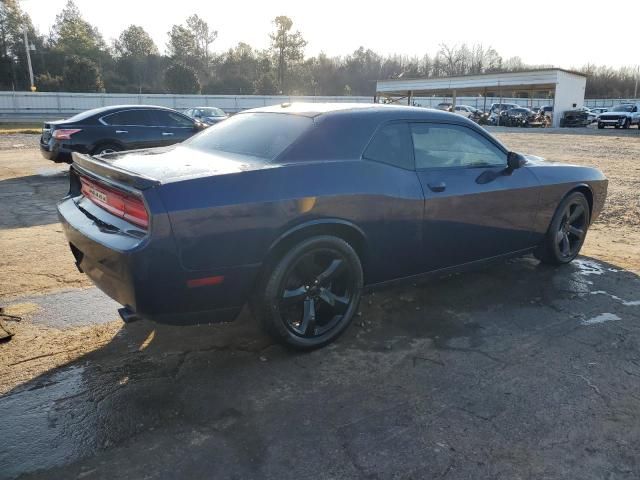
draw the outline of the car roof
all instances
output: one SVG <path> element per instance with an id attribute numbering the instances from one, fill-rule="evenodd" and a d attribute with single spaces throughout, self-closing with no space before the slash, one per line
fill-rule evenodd
<path id="1" fill-rule="evenodd" d="M 146 109 L 164 111 L 176 112 L 175 110 L 167 107 L 148 105 L 113 105 L 109 106 L 101 107 L 80 112 L 64 120 L 67 122 L 77 122 L 89 119 L 96 116 L 102 116 L 116 112 L 134 109 Z"/>
<path id="2" fill-rule="evenodd" d="M 436 109 L 429 108 L 397 105 L 368 103 L 286 103 L 284 104 L 257 108 L 243 111 L 238 114 L 255 113 L 269 113 L 292 114 L 310 117 L 333 116 L 337 115 L 344 116 L 354 116 L 365 115 L 383 120 L 402 119 L 415 119 L 459 122 L 465 119 L 455 114 Z"/>

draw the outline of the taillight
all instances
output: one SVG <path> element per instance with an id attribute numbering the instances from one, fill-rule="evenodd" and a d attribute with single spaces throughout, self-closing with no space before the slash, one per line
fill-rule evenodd
<path id="1" fill-rule="evenodd" d="M 84 196 L 105 210 L 136 225 L 144 228 L 148 228 L 149 217 L 142 198 L 136 195 L 126 193 L 81 176 L 80 179 L 82 186 L 81 191 Z"/>
<path id="2" fill-rule="evenodd" d="M 61 140 L 70 140 L 72 135 L 81 131 L 83 129 L 55 129 L 52 135 L 54 139 Z"/>

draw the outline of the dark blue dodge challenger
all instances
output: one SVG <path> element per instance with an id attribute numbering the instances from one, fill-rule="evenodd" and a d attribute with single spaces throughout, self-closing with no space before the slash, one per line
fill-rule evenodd
<path id="1" fill-rule="evenodd" d="M 455 114 L 420 108 L 358 104 L 285 104 L 243 112 L 176 146 L 96 156 L 75 154 L 70 176 L 70 190 L 57 209 L 79 269 L 87 274 L 102 290 L 124 306 L 120 313 L 125 321 L 140 317 L 167 323 L 202 323 L 233 319 L 247 302 L 273 335 L 297 348 L 314 348 L 330 342 L 345 330 L 357 310 L 362 288 L 463 269 L 484 262 L 533 252 L 544 263 L 563 264 L 577 257 L 588 228 L 604 207 L 607 180 L 598 169 L 549 163 L 510 151 L 477 124 Z"/>

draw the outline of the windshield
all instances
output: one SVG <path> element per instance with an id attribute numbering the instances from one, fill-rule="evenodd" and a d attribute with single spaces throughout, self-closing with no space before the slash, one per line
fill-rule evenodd
<path id="1" fill-rule="evenodd" d="M 189 147 L 207 151 L 219 151 L 256 157 L 273 160 L 298 138 L 308 128 L 313 124 L 313 120 L 307 117 L 289 114 L 271 113 L 242 113 L 232 117 L 209 128 L 185 142 Z"/>
<path id="2" fill-rule="evenodd" d="M 211 108 L 200 108 L 199 110 L 201 114 L 202 115 L 208 117 L 226 116 L 225 115 L 225 114 L 221 109 L 213 107 L 209 107 Z"/>
<path id="3" fill-rule="evenodd" d="M 614 107 L 613 107 L 611 111 L 618 112 L 632 112 L 633 108 L 633 105 L 628 105 L 622 104 L 624 105 L 618 105 Z"/>

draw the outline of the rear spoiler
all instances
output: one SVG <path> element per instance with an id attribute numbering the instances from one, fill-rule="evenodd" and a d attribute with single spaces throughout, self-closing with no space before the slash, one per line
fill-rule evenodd
<path id="1" fill-rule="evenodd" d="M 158 180 L 142 175 L 122 169 L 90 155 L 72 152 L 73 163 L 72 168 L 82 174 L 101 177 L 108 180 L 140 190 L 145 190 L 161 184 Z"/>

